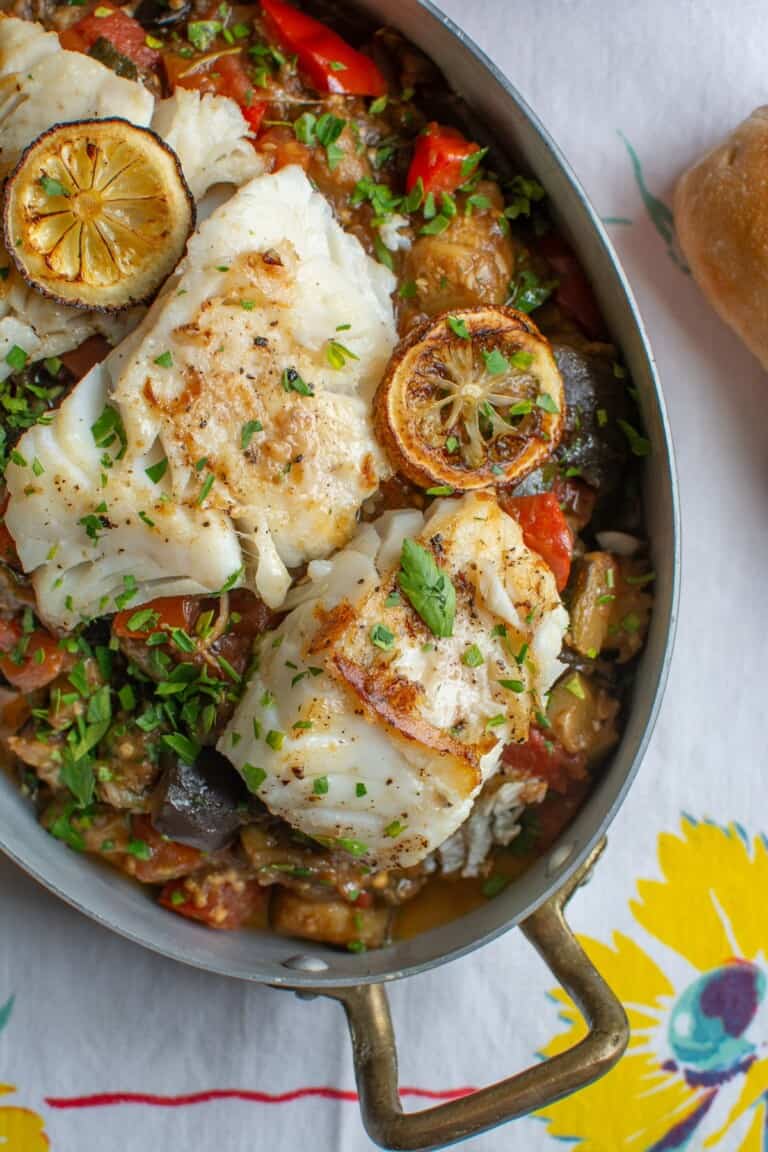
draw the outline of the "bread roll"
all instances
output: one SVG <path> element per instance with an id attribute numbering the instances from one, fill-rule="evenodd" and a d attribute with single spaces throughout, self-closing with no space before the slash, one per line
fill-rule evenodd
<path id="1" fill-rule="evenodd" d="M 764 366 L 768 369 L 768 110 L 767 106 L 758 108 L 719 146 L 708 153 L 682 176 L 675 189 L 674 216 L 678 240 L 697 282 L 722 319 L 734 329 Z"/>

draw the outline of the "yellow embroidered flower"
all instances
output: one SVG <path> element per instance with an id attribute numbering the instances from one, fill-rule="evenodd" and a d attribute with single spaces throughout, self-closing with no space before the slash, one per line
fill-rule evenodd
<path id="1" fill-rule="evenodd" d="M 661 834 L 658 849 L 663 880 L 641 880 L 631 910 L 639 928 L 636 938 L 614 933 L 612 946 L 588 939 L 581 942 L 622 1001 L 629 1016 L 632 1034 L 628 1053 L 613 1071 L 592 1086 L 543 1112 L 550 1134 L 573 1143 L 574 1152 L 706 1152 L 764 1152 L 768 1146 L 768 843 L 762 837 L 750 841 L 740 826 L 722 827 L 685 817 L 680 835 Z M 559 990 L 555 994 L 568 1030 L 553 1039 L 543 1053 L 550 1057 L 572 1046 L 586 1031 L 570 999 Z"/>
<path id="2" fill-rule="evenodd" d="M 46 1152 L 49 1148 L 49 1141 L 44 1131 L 44 1121 L 37 1113 L 22 1107 L 0 1105 L 0 1149 L 4 1152 Z M 0 1006 L 0 1033 L 7 1024 L 13 1008 L 14 999 L 12 996 L 6 1003 Z M 15 1088 L 11 1085 L 0 1084 L 0 1097 L 14 1092 Z"/>
<path id="3" fill-rule="evenodd" d="M 36 1113 L 26 1108 L 0 1105 L 0 1148 L 5 1152 L 48 1152 L 50 1145 L 44 1130 L 44 1119 Z M 0 1084 L 0 1096 L 13 1092 L 13 1086 Z"/>

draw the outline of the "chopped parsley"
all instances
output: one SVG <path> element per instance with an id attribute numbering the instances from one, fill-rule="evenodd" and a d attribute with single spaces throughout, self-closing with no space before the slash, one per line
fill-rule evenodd
<path id="1" fill-rule="evenodd" d="M 547 413 L 554 414 L 559 414 L 560 410 L 554 398 L 548 393 L 542 393 L 536 397 L 536 406 Z"/>
<path id="2" fill-rule="evenodd" d="M 200 52 L 208 51 L 222 29 L 222 23 L 217 20 L 205 20 L 201 21 L 192 21 L 187 24 L 187 37 L 191 44 Z"/>
<path id="3" fill-rule="evenodd" d="M 493 898 L 506 888 L 509 883 L 509 878 L 499 873 L 494 873 L 484 881 L 481 891 L 484 896 L 489 899 Z"/>
<path id="4" fill-rule="evenodd" d="M 557 286 L 557 280 L 543 281 L 531 268 L 523 268 L 510 284 L 510 293 L 507 303 L 522 312 L 529 313 L 541 306 L 550 296 Z"/>
<path id="5" fill-rule="evenodd" d="M 329 790 L 329 784 L 327 776 L 316 777 L 313 783 L 313 793 L 316 795 L 326 795 Z"/>
<path id="6" fill-rule="evenodd" d="M 262 767 L 253 765 L 249 763 L 245 763 L 242 767 L 241 771 L 246 784 L 250 792 L 255 793 L 267 778 L 267 773 Z"/>
<path id="7" fill-rule="evenodd" d="M 387 825 L 384 829 L 384 835 L 390 838 L 396 838 L 402 834 L 406 830 L 406 826 L 399 820 L 394 820 Z"/>
<path id="8" fill-rule="evenodd" d="M 447 318 L 447 323 L 452 332 L 458 337 L 464 340 L 470 340 L 471 337 L 465 321 L 459 317 L 450 314 Z"/>
<path id="9" fill-rule="evenodd" d="M 462 655 L 461 660 L 464 665 L 471 668 L 475 668 L 481 666 L 484 662 L 484 657 L 478 645 L 473 643 L 469 645 Z"/>
<path id="10" fill-rule="evenodd" d="M 382 624 L 378 623 L 372 627 L 370 634 L 370 638 L 373 644 L 384 651 L 389 651 L 394 647 L 395 637 L 393 633 Z"/>
<path id="11" fill-rule="evenodd" d="M 509 372 L 510 368 L 510 362 L 497 347 L 490 352 L 483 350 L 482 354 L 486 369 L 490 375 L 500 375 Z"/>
<path id="12" fill-rule="evenodd" d="M 202 505 L 209 495 L 213 486 L 215 478 L 213 474 L 209 472 L 204 481 L 196 502 L 198 506 Z"/>
<path id="13" fill-rule="evenodd" d="M 39 183 L 44 193 L 49 196 L 56 196 L 69 197 L 70 193 L 60 181 L 44 174 L 39 178 Z"/>
<path id="14" fill-rule="evenodd" d="M 564 685 L 567 691 L 573 695 L 576 698 L 582 701 L 586 699 L 586 694 L 583 685 L 579 676 L 575 673 Z"/>
<path id="15" fill-rule="evenodd" d="M 13 372 L 21 371 L 26 365 L 29 358 L 27 353 L 18 345 L 13 345 L 7 353 L 5 359 L 6 364 L 10 367 Z"/>
<path id="16" fill-rule="evenodd" d="M 638 457 L 644 457 L 650 454 L 651 448 L 650 441 L 633 427 L 628 421 L 618 418 L 617 423 L 624 433 L 630 447 L 631 452 Z"/>
<path id="17" fill-rule="evenodd" d="M 166 473 L 168 466 L 168 462 L 167 457 L 145 469 L 145 473 L 150 480 L 154 483 L 159 483 Z"/>
<path id="18" fill-rule="evenodd" d="M 247 450 L 254 435 L 259 432 L 263 431 L 263 426 L 260 421 L 255 419 L 247 422 L 242 426 L 241 433 L 241 447 L 243 451 Z"/>
<path id="19" fill-rule="evenodd" d="M 361 798 L 367 796 L 367 788 L 365 784 L 361 782 L 357 782 L 355 788 L 355 793 L 356 797 Z"/>
<path id="20" fill-rule="evenodd" d="M 170 368 L 173 364 L 173 358 L 172 353 L 168 350 L 166 350 L 153 360 L 154 364 L 163 368 Z"/>
<path id="21" fill-rule="evenodd" d="M 521 693 L 525 690 L 525 686 L 522 681 L 514 679 L 501 679 L 497 682 L 504 688 L 515 693 Z"/>
<path id="22" fill-rule="evenodd" d="M 358 356 L 344 345 L 334 339 L 327 341 L 326 350 L 326 359 L 331 368 L 336 370 L 340 370 L 344 368 L 348 360 L 359 360 Z"/>
<path id="23" fill-rule="evenodd" d="M 287 367 L 282 374 L 281 381 L 283 389 L 287 392 L 295 392 L 303 396 L 309 397 L 314 396 L 314 391 L 312 385 L 304 381 L 298 372 L 294 367 Z"/>
<path id="24" fill-rule="evenodd" d="M 127 438 L 122 420 L 118 412 L 106 405 L 101 414 L 91 427 L 91 431 L 96 447 L 103 449 L 111 448 L 117 440 L 120 446 L 119 450 L 115 455 L 115 459 L 120 460 L 124 456 L 127 446 Z"/>

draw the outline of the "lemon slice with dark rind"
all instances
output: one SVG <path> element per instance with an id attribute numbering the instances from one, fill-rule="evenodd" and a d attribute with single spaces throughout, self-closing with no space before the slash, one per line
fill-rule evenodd
<path id="1" fill-rule="evenodd" d="M 463 491 L 517 482 L 547 459 L 559 443 L 564 424 L 565 398 L 563 383 L 549 344 L 527 315 L 510 308 L 481 306 L 439 315 L 420 324 L 397 346 L 374 400 L 375 428 L 396 470 L 421 487 L 444 486 Z"/>
<path id="2" fill-rule="evenodd" d="M 118 118 L 58 124 L 37 138 L 24 152 L 5 186 L 4 227 L 6 246 L 23 278 L 41 293 L 69 305 L 100 311 L 117 311 L 149 300 L 178 263 L 195 220 L 194 201 L 183 175 L 177 155 L 154 133 Z"/>

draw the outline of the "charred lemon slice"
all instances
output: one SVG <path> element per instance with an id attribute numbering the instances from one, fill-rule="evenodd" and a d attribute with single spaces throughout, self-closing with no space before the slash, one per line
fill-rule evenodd
<path id="1" fill-rule="evenodd" d="M 5 185 L 4 226 L 7 248 L 24 279 L 44 294 L 72 306 L 113 312 L 150 299 L 173 269 L 182 254 L 194 221 L 194 203 L 175 154 L 152 132 L 116 118 L 55 125 L 29 146 Z"/>
<path id="2" fill-rule="evenodd" d="M 565 401 L 563 383 L 549 345 L 527 315 L 510 308 L 482 306 L 443 314 L 418 325 L 397 348 L 374 400 L 376 430 L 397 470 L 422 487 L 447 485 L 458 491 L 516 482 L 536 467 L 555 449 L 562 433 Z"/>

